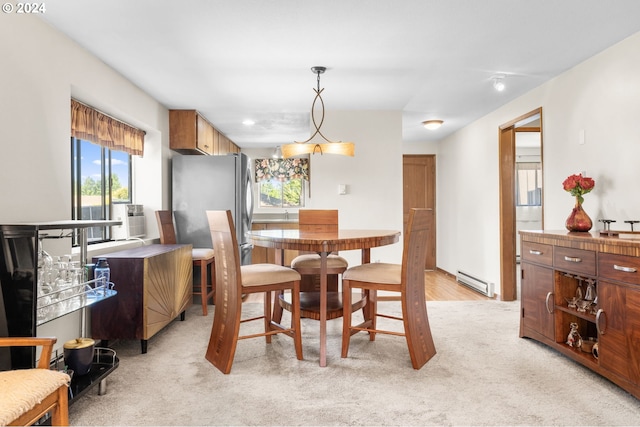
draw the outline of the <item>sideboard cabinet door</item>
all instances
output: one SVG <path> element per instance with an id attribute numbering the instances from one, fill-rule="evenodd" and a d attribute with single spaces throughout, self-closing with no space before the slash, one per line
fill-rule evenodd
<path id="1" fill-rule="evenodd" d="M 553 296 L 554 280 L 553 282 L 554 274 L 552 269 L 523 262 L 521 264 L 521 288 L 522 292 L 521 299 L 521 336 L 530 336 L 531 332 L 537 333 L 551 340 L 554 340 L 555 331 L 553 310 L 554 300 Z"/>
<path id="2" fill-rule="evenodd" d="M 118 292 L 117 296 L 106 301 L 103 306 L 99 306 L 92 309 L 91 323 L 92 337 L 96 339 L 108 340 L 119 339 L 141 339 L 142 353 L 146 352 L 146 341 L 183 312 L 192 302 L 192 245 L 149 245 L 99 256 L 107 258 L 111 271 L 111 280 Z"/>

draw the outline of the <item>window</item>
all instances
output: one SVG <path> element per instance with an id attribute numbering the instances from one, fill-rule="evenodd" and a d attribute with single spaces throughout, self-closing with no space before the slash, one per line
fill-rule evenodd
<path id="1" fill-rule="evenodd" d="M 71 99 L 71 150 L 72 218 L 79 220 L 111 220 L 112 203 L 131 203 L 131 155 L 144 155 L 144 132 L 76 100 Z M 87 230 L 87 241 L 91 243 L 109 240 L 111 231 L 108 227 L 94 227 Z M 79 243 L 74 241 L 74 246 Z"/>
<path id="2" fill-rule="evenodd" d="M 304 187 L 302 179 L 294 179 L 283 181 L 276 179 L 260 181 L 259 190 L 260 198 L 259 207 L 292 208 L 304 206 Z"/>
<path id="3" fill-rule="evenodd" d="M 519 163 L 516 163 L 516 206 L 541 206 L 542 175 L 542 170 L 541 163 L 537 162 L 523 162 Z"/>
<path id="4" fill-rule="evenodd" d="M 114 150 L 94 144 L 88 141 L 71 137 L 72 172 L 72 218 L 80 220 L 98 220 L 111 219 L 111 203 L 131 203 L 131 155 L 122 151 Z M 88 230 L 87 237 L 89 243 L 105 241 L 110 239 L 110 230 L 106 227 L 94 227 Z"/>
<path id="5" fill-rule="evenodd" d="M 259 207 L 290 208 L 303 207 L 305 198 L 304 189 L 304 180 L 308 180 L 309 176 L 309 166 L 307 158 L 297 159 L 255 159 L 255 181 L 259 183 Z"/>

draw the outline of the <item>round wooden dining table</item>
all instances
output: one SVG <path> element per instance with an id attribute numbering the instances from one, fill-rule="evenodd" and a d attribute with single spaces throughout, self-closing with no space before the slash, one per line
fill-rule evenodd
<path id="1" fill-rule="evenodd" d="M 284 250 L 295 250 L 307 252 L 317 252 L 321 258 L 319 324 L 320 322 L 320 358 L 319 363 L 321 367 L 326 367 L 326 334 L 327 312 L 327 255 L 334 251 L 361 250 L 361 260 L 362 264 L 370 262 L 370 249 L 399 242 L 400 232 L 393 230 L 375 230 L 341 229 L 337 232 L 305 232 L 295 229 L 272 229 L 268 230 L 253 230 L 246 233 L 249 240 L 253 245 L 263 247 L 276 249 L 276 264 L 284 265 Z"/>

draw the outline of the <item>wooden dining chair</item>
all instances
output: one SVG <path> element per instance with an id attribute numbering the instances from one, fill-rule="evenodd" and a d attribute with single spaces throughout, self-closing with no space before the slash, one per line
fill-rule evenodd
<path id="1" fill-rule="evenodd" d="M 343 275 L 343 299 L 345 306 L 350 303 L 352 288 L 359 288 L 368 292 L 367 304 L 364 321 L 358 325 L 352 325 L 352 313 L 346 310 L 343 317 L 342 350 L 342 357 L 347 358 L 351 336 L 361 331 L 367 331 L 371 341 L 375 340 L 375 334 L 382 333 L 406 337 L 410 357 L 414 369 L 420 369 L 436 352 L 432 337 L 427 314 L 425 295 L 425 262 L 430 234 L 434 232 L 433 227 L 433 209 L 419 209 L 413 208 L 410 212 L 407 227 L 407 232 L 404 238 L 402 264 L 370 263 L 348 268 Z M 399 292 L 401 296 L 402 317 L 393 316 L 378 313 L 376 291 L 390 291 Z M 404 321 L 404 332 L 389 331 L 377 329 L 377 316 Z"/>
<path id="2" fill-rule="evenodd" d="M 206 211 L 210 228 L 215 254 L 217 291 L 213 323 L 209 342 L 205 358 L 226 375 L 230 372 L 235 354 L 238 340 L 265 336 L 267 344 L 271 342 L 272 335 L 282 333 L 293 338 L 297 359 L 303 359 L 300 323 L 300 307 L 299 302 L 300 274 L 291 268 L 274 264 L 253 264 L 241 266 L 241 262 L 235 229 L 231 211 Z M 293 297 L 291 327 L 287 328 L 271 319 L 273 292 L 290 290 Z M 242 296 L 253 293 L 264 293 L 264 314 L 259 317 L 242 319 Z M 264 319 L 264 332 L 240 336 L 240 323 Z"/>
<path id="3" fill-rule="evenodd" d="M 210 298 L 214 302 L 216 284 L 215 277 L 214 250 L 210 248 L 192 248 L 192 252 L 193 266 L 199 268 L 200 274 L 200 287 L 194 287 L 193 294 L 201 296 L 202 311 L 204 316 L 208 315 L 207 305 Z M 157 210 L 156 215 L 160 236 L 160 244 L 176 244 L 177 242 L 172 211 L 166 210 Z M 209 269 L 211 270 L 210 275 L 207 274 Z"/>
<path id="4" fill-rule="evenodd" d="M 319 320 L 319 281 L 321 269 L 321 258 L 319 254 L 310 252 L 301 254 L 294 258 L 291 263 L 291 267 L 302 275 L 301 290 L 301 317 Z M 338 287 L 338 278 L 348 267 L 348 261 L 336 253 L 332 253 L 327 256 L 327 315 L 329 320 L 342 316 L 342 299 Z M 301 233 L 338 233 L 339 228 L 338 217 L 338 210 L 300 209 L 299 214 L 299 229 Z M 291 299 L 288 294 L 279 294 L 278 299 L 279 306 L 275 306 L 274 319 L 280 319 L 283 308 L 290 311 Z M 364 305 L 364 301 L 359 299 L 360 303 L 355 304 L 352 310 L 357 310 Z"/>
<path id="5" fill-rule="evenodd" d="M 70 376 L 62 372 L 49 369 L 51 354 L 57 338 L 31 337 L 9 337 L 0 339 L 0 347 L 21 346 L 42 347 L 41 356 L 35 369 L 18 369 L 0 372 L 0 425 L 15 425 L 19 426 L 32 425 L 42 419 L 45 415 L 49 414 L 51 426 L 65 426 L 69 425 L 68 412 L 68 387 L 70 380 Z"/>
<path id="6" fill-rule="evenodd" d="M 338 233 L 339 226 L 338 221 L 338 210 L 329 210 L 301 209 L 299 212 L 299 229 L 301 233 L 312 233 L 316 232 L 325 233 Z M 303 278 L 303 284 L 300 291 L 317 290 L 313 288 L 313 282 L 311 282 L 310 289 L 304 289 L 305 276 L 319 277 L 321 259 L 319 254 L 315 253 L 307 253 L 305 254 L 300 254 L 291 261 L 291 267 L 300 273 Z M 334 285 L 335 289 L 330 289 L 337 291 L 337 275 L 341 274 L 348 268 L 348 264 L 347 260 L 336 253 L 330 253 L 327 258 L 327 276 L 335 276 Z"/>

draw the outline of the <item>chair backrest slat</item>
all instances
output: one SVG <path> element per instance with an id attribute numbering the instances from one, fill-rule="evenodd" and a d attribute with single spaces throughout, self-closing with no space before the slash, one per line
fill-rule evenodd
<path id="1" fill-rule="evenodd" d="M 299 230 L 305 232 L 338 232 L 338 210 L 327 210 L 305 209 L 301 209 L 299 212 Z"/>
<path id="2" fill-rule="evenodd" d="M 156 219 L 157 219 L 160 237 L 160 244 L 175 244 L 177 243 L 172 211 L 166 210 L 157 210 L 156 213 Z"/>
<path id="3" fill-rule="evenodd" d="M 232 345 L 234 337 L 238 337 L 240 322 L 234 321 L 241 311 L 242 299 L 242 283 L 240 267 L 241 263 L 232 215 L 230 210 L 224 211 L 206 211 L 215 255 L 216 287 L 216 293 L 214 319 L 211 333 L 211 337 L 219 337 L 217 341 L 212 344 L 211 340 L 206 354 L 206 358 L 224 372 L 230 371 L 235 352 L 236 346 Z M 223 367 L 218 365 L 224 363 Z"/>
<path id="4" fill-rule="evenodd" d="M 424 272 L 430 234 L 433 233 L 433 209 L 420 208 L 412 208 L 410 212 L 407 228 L 407 232 L 404 238 L 404 244 L 402 266 L 402 282 L 403 290 L 409 296 L 411 301 L 425 301 L 425 281 Z"/>

